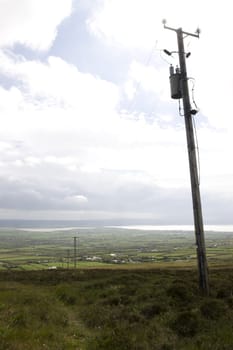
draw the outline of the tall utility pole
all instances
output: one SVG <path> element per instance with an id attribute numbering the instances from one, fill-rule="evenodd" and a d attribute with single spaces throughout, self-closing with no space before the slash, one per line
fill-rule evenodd
<path id="1" fill-rule="evenodd" d="M 74 239 L 74 267 L 76 270 L 77 264 L 77 237 L 73 237 Z"/>
<path id="2" fill-rule="evenodd" d="M 163 22 L 165 28 L 176 32 L 177 36 L 179 61 L 180 66 L 179 79 L 180 91 L 183 102 L 184 115 L 186 132 L 188 153 L 190 173 L 194 219 L 196 243 L 199 277 L 199 283 L 200 289 L 204 295 L 209 295 L 208 268 L 207 264 L 205 243 L 203 222 L 201 202 L 198 173 L 196 151 L 194 135 L 193 121 L 192 116 L 193 112 L 191 109 L 189 94 L 187 73 L 186 68 L 186 55 L 184 49 L 184 35 L 187 36 L 199 37 L 199 30 L 194 34 L 185 32 L 180 28 L 176 29 L 166 26 L 166 21 Z M 181 98 L 179 96 L 172 98 Z"/>

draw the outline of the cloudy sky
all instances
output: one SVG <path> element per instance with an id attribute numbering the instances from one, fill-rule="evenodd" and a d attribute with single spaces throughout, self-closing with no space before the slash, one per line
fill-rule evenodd
<path id="1" fill-rule="evenodd" d="M 190 79 L 190 93 L 193 108 L 193 97 L 200 110 L 195 118 L 200 154 L 200 179 L 204 221 L 209 224 L 233 224 L 233 163 L 232 159 L 233 139 L 233 114 L 232 110 L 233 86 L 232 10 L 230 1 L 213 1 L 210 6 L 205 1 L 136 0 L 0 0 L 0 219 L 122 219 L 163 224 L 193 224 L 192 207 L 184 119 L 179 114 L 178 102 L 170 99 L 169 74 L 169 65 L 178 63 L 177 55 L 167 56 L 163 52 L 164 48 L 173 51 L 177 50 L 176 34 L 163 28 L 161 19 L 166 18 L 169 26 L 194 32 L 199 25 L 202 31 L 200 39 L 185 37 L 185 50 L 192 53 L 186 62 Z"/>

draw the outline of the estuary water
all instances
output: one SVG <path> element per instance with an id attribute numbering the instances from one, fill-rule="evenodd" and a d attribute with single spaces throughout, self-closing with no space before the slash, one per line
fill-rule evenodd
<path id="1" fill-rule="evenodd" d="M 134 224 L 131 219 L 130 225 L 125 221 L 121 222 L 121 219 L 116 222 L 92 221 L 59 220 L 0 220 L 0 229 L 5 229 L 5 228 L 21 230 L 46 232 L 59 231 L 81 230 L 90 229 L 99 229 L 97 230 L 113 228 L 118 229 L 138 230 L 147 231 L 176 231 L 181 232 L 194 231 L 194 225 L 171 225 L 138 224 Z M 233 224 L 231 225 L 204 225 L 204 230 L 207 232 L 233 232 Z"/>
<path id="2" fill-rule="evenodd" d="M 194 226 L 192 225 L 127 225 L 123 226 L 109 226 L 115 228 L 119 228 L 135 230 L 157 231 L 194 231 Z M 205 225 L 204 228 L 205 231 L 224 232 L 233 232 L 233 225 Z"/>

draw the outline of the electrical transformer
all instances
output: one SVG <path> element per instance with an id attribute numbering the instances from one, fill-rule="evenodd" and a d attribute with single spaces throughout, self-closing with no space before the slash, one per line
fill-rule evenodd
<path id="1" fill-rule="evenodd" d="M 182 98 L 181 85 L 180 83 L 181 77 L 180 71 L 178 67 L 176 69 L 174 73 L 174 68 L 171 64 L 169 71 L 170 71 L 170 80 L 171 98 L 174 99 L 178 99 Z"/>

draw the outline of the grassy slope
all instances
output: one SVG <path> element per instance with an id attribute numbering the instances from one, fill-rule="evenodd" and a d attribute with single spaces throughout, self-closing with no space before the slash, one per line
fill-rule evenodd
<path id="1" fill-rule="evenodd" d="M 0 349 L 9 350 L 73 349 L 102 350 L 147 350 L 151 349 L 158 350 L 229 350 L 233 348 L 233 300 L 232 296 L 233 282 L 233 271 L 229 269 L 221 269 L 211 270 L 210 278 L 211 284 L 211 295 L 208 299 L 200 296 L 197 287 L 197 275 L 195 270 L 144 269 L 88 269 L 75 271 L 71 270 L 14 272 L 0 271 Z"/>

